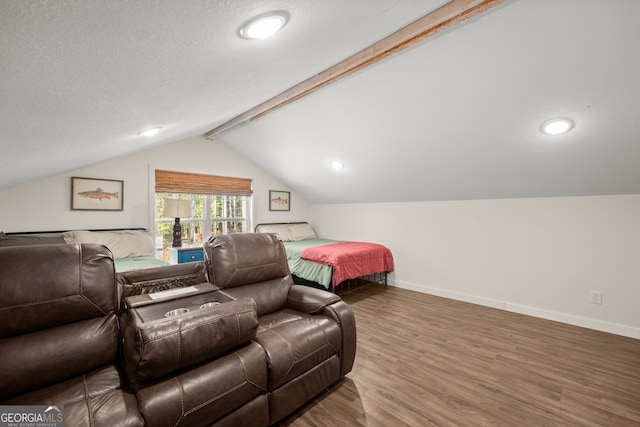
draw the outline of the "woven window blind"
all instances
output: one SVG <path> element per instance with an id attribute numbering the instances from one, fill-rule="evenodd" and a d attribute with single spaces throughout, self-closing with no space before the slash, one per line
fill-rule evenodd
<path id="1" fill-rule="evenodd" d="M 252 188 L 252 180 L 245 178 L 239 178 L 211 175 L 179 172 L 160 170 L 155 170 L 155 192 L 182 193 L 205 194 L 228 195 L 238 195 L 249 196 L 253 193 Z"/>

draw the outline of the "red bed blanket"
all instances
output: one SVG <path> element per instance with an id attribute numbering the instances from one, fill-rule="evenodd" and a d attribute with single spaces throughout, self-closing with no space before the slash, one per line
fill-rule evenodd
<path id="1" fill-rule="evenodd" d="M 359 242 L 340 242 L 336 243 L 312 247 L 304 249 L 301 256 L 302 259 L 332 266 L 333 268 L 333 276 L 332 280 L 334 285 L 338 284 L 345 280 L 359 277 L 365 275 L 381 272 L 389 272 L 394 270 L 394 263 L 391 251 L 383 245 L 371 243 Z"/>

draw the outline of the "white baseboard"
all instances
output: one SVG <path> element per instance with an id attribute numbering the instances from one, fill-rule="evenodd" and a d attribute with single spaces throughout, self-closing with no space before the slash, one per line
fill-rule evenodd
<path id="1" fill-rule="evenodd" d="M 394 281 L 393 283 L 389 282 L 389 286 L 394 286 L 400 288 L 475 304 L 545 319 L 582 327 L 637 339 L 640 339 L 640 329 L 635 327 L 602 321 L 543 309 L 487 298 L 430 287 L 423 285 L 399 281 Z"/>

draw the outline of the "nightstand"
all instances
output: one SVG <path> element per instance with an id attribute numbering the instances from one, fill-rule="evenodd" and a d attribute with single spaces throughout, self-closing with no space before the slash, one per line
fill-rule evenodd
<path id="1" fill-rule="evenodd" d="M 178 248 L 170 247 L 169 250 L 169 264 L 179 264 L 204 260 L 204 253 L 202 247 L 183 247 Z"/>

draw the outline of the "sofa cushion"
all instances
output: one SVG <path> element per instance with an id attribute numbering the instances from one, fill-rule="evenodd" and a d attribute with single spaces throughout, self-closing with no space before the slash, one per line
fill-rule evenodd
<path id="1" fill-rule="evenodd" d="M 135 316 L 133 309 L 123 316 L 125 365 L 128 374 L 134 379 L 145 381 L 157 379 L 179 370 L 214 358 L 219 355 L 249 342 L 255 335 L 258 325 L 255 302 L 249 298 L 217 305 L 211 308 L 198 310 L 179 316 L 143 322 Z"/>

